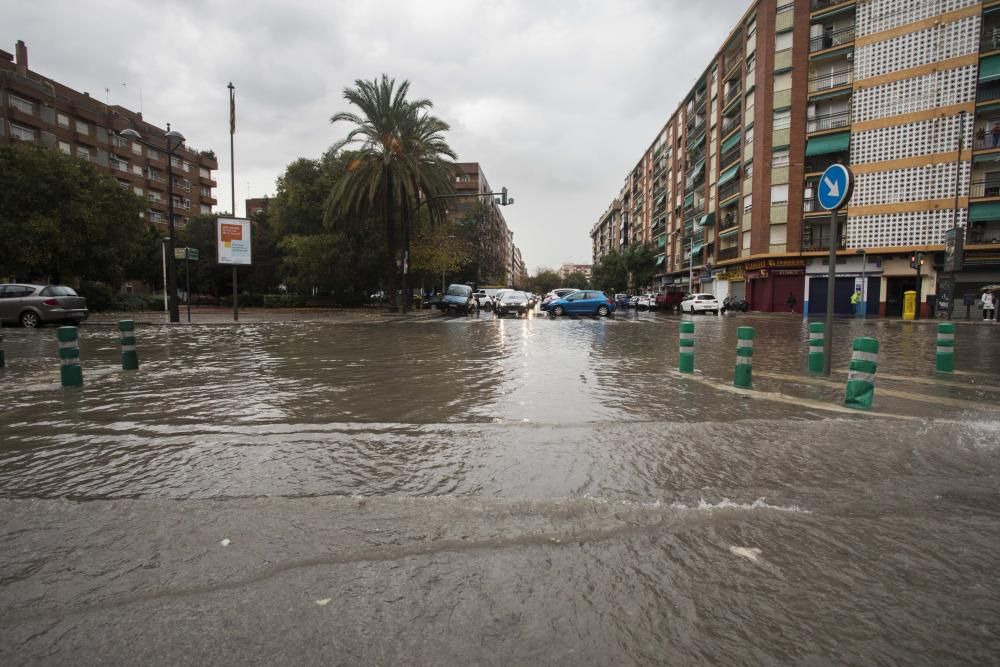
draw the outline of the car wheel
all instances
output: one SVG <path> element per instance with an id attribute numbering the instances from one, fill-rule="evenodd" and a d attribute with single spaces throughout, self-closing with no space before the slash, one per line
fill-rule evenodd
<path id="1" fill-rule="evenodd" d="M 556 316 L 560 316 L 564 315 L 565 311 L 563 307 L 561 306 L 556 306 L 552 311 L 553 315 Z"/>
<path id="2" fill-rule="evenodd" d="M 598 308 L 597 312 L 598 316 L 603 317 L 608 317 L 610 313 L 609 307 L 603 305 Z"/>
<path id="3" fill-rule="evenodd" d="M 21 324 L 24 328 L 35 328 L 39 326 L 40 322 L 39 316 L 35 313 L 31 311 L 27 311 L 22 313 L 19 319 Z"/>

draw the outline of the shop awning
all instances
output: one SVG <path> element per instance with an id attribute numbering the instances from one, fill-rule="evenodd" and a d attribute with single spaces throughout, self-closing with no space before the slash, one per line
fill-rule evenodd
<path id="1" fill-rule="evenodd" d="M 985 154 L 979 154 L 975 155 L 973 159 L 974 163 L 978 164 L 988 162 L 1000 162 L 1000 153 L 987 153 Z"/>
<path id="2" fill-rule="evenodd" d="M 690 134 L 687 144 L 686 149 L 689 151 L 693 151 L 699 149 L 704 143 L 706 137 L 706 133 L 703 128 L 697 137 L 690 141 Z"/>
<path id="3" fill-rule="evenodd" d="M 665 260 L 665 256 L 664 255 L 660 255 L 659 257 L 658 255 L 656 262 L 656 266 L 659 267 L 663 265 Z"/>
<path id="4" fill-rule="evenodd" d="M 698 180 L 701 176 L 705 166 L 704 160 L 702 160 L 694 167 L 688 180 L 693 183 Z"/>
<path id="5" fill-rule="evenodd" d="M 684 198 L 684 206 L 686 207 L 691 206 L 693 205 L 694 197 L 694 193 L 693 193 L 686 195 Z"/>
<path id="6" fill-rule="evenodd" d="M 658 237 L 657 241 L 657 245 L 659 248 L 663 248 L 665 246 L 665 242 L 666 236 L 662 235 Z"/>
<path id="7" fill-rule="evenodd" d="M 969 209 L 968 222 L 980 222 L 1000 220 L 1000 202 L 982 202 L 972 204 Z"/>
<path id="8" fill-rule="evenodd" d="M 659 206 L 663 204 L 665 200 L 667 194 L 663 193 L 656 198 L 655 202 L 655 206 Z"/>
<path id="9" fill-rule="evenodd" d="M 740 132 L 736 132 L 736 133 L 726 140 L 723 143 L 721 147 L 721 153 L 726 153 L 737 144 L 739 143 L 740 139 Z"/>
<path id="10" fill-rule="evenodd" d="M 848 150 L 851 136 L 850 132 L 845 132 L 834 134 L 816 137 L 809 139 L 806 148 L 806 156 L 811 156 L 841 152 Z"/>
<path id="11" fill-rule="evenodd" d="M 704 244 L 700 243 L 697 243 L 692 246 L 691 253 L 692 256 L 700 254 Z"/>
<path id="12" fill-rule="evenodd" d="M 718 183 L 720 186 L 728 182 L 733 179 L 736 175 L 739 169 L 739 165 L 738 164 L 724 171 L 720 176 Z"/>
<path id="13" fill-rule="evenodd" d="M 979 67 L 979 82 L 988 82 L 1000 79 L 1000 55 L 994 55 L 980 60 Z"/>
<path id="14" fill-rule="evenodd" d="M 697 223 L 701 227 L 710 226 L 714 223 L 714 213 L 708 213 L 700 217 Z"/>
<path id="15" fill-rule="evenodd" d="M 724 238 L 738 234 L 739 228 L 737 227 L 733 227 L 729 229 L 724 230 L 719 233 L 719 238 Z"/>

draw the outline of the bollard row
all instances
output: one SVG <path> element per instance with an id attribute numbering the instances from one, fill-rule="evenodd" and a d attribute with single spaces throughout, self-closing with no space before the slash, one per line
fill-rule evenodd
<path id="1" fill-rule="evenodd" d="M 824 353 L 825 335 L 825 324 L 820 322 L 809 323 L 809 337 L 808 368 L 809 372 L 816 373 L 823 373 L 825 369 L 825 357 Z"/>
<path id="2" fill-rule="evenodd" d="M 57 331 L 57 336 L 59 343 L 60 373 L 62 387 L 79 387 L 83 385 L 82 369 L 80 363 L 80 354 L 77 328 L 72 326 L 62 326 Z"/>
<path id="3" fill-rule="evenodd" d="M 683 373 L 694 373 L 695 325 L 693 321 L 683 321 L 680 323 L 679 344 L 679 371 Z"/>
<path id="4" fill-rule="evenodd" d="M 134 321 L 130 320 L 123 320 L 118 323 L 118 328 L 121 335 L 121 357 L 123 370 L 137 370 L 139 366 L 134 329 L 135 329 Z"/>
<path id="5" fill-rule="evenodd" d="M 859 337 L 854 340 L 846 390 L 845 403 L 847 407 L 862 409 L 871 409 L 873 400 L 879 348 L 879 344 L 876 339 L 865 337 Z"/>
<path id="6" fill-rule="evenodd" d="M 744 388 L 750 388 L 752 385 L 752 360 L 755 332 L 754 327 L 742 326 L 737 329 L 737 338 L 736 363 L 734 373 L 734 386 Z"/>
<path id="7" fill-rule="evenodd" d="M 939 323 L 938 328 L 936 350 L 936 371 L 950 373 L 954 372 L 954 359 L 955 327 L 955 323 Z"/>

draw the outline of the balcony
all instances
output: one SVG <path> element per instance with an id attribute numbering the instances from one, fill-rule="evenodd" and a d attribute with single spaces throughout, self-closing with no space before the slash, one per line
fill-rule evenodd
<path id="1" fill-rule="evenodd" d="M 1000 50 L 1000 24 L 989 25 L 986 21 L 986 17 L 984 17 L 984 23 L 981 29 L 980 52 L 985 53 Z"/>
<path id="2" fill-rule="evenodd" d="M 842 69 L 828 73 L 811 77 L 808 81 L 808 93 L 814 93 L 849 85 L 853 83 L 853 67 L 846 67 Z"/>
<path id="3" fill-rule="evenodd" d="M 778 71 L 790 69 L 792 66 L 792 49 L 785 49 L 775 53 L 774 60 L 774 70 Z"/>
<path id="4" fill-rule="evenodd" d="M 801 252 L 817 252 L 830 250 L 830 237 L 828 224 L 820 225 L 808 225 L 803 230 L 803 237 L 801 243 Z M 844 224 L 839 222 L 838 229 L 837 250 L 842 250 L 846 249 L 844 233 Z"/>
<path id="5" fill-rule="evenodd" d="M 737 144 L 731 149 L 722 154 L 719 164 L 721 167 L 725 167 L 737 160 L 740 158 L 741 149 L 738 141 Z"/>
<path id="6" fill-rule="evenodd" d="M 815 12 L 843 4 L 854 4 L 852 0 L 812 0 L 810 6 L 810 11 Z"/>
<path id="7" fill-rule="evenodd" d="M 851 114 L 850 110 L 843 110 L 814 116 L 807 119 L 807 132 L 817 132 L 835 129 L 849 126 L 851 122 Z"/>
<path id="8" fill-rule="evenodd" d="M 840 152 L 821 154 L 805 157 L 805 174 L 821 173 L 832 164 L 837 163 L 848 165 L 850 160 L 849 150 Z"/>
<path id="9" fill-rule="evenodd" d="M 740 121 L 739 114 L 732 116 L 724 116 L 722 120 L 721 129 L 721 133 L 722 137 L 726 137 L 731 132 L 735 129 L 740 126 Z"/>
<path id="10" fill-rule="evenodd" d="M 1000 244 L 1000 223 L 996 222 L 977 223 L 972 222 L 967 229 L 967 236 L 966 243 L 971 244 Z"/>
<path id="11" fill-rule="evenodd" d="M 738 81 L 731 85 L 727 85 L 723 97 L 723 109 L 729 106 L 731 102 L 738 98 L 742 90 L 742 88 Z"/>
<path id="12" fill-rule="evenodd" d="M 855 27 L 854 25 L 830 32 L 827 32 L 822 35 L 810 39 L 810 53 L 823 50 L 835 48 L 853 43 L 855 38 Z"/>
<path id="13" fill-rule="evenodd" d="M 988 180 L 975 180 L 970 183 L 970 198 L 991 198 L 1000 197 L 1000 180 L 996 179 Z"/>
<path id="14" fill-rule="evenodd" d="M 734 178 L 718 188 L 718 198 L 720 202 L 740 193 L 741 189 L 741 182 L 737 179 Z"/>
<path id="15" fill-rule="evenodd" d="M 779 9 L 776 15 L 775 22 L 775 32 L 781 32 L 792 29 L 794 18 L 793 9 L 794 5 L 789 4 Z"/>

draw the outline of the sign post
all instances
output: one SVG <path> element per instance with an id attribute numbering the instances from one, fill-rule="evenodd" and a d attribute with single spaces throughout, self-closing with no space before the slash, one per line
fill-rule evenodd
<path id="1" fill-rule="evenodd" d="M 236 290 L 236 268 L 240 265 L 252 265 L 251 223 L 247 218 L 228 218 L 218 217 L 217 222 L 217 255 L 219 264 L 228 264 L 233 266 L 234 276 L 234 295 L 233 299 L 234 313 L 234 320 L 238 320 L 238 298 Z"/>
<path id="2" fill-rule="evenodd" d="M 943 271 L 949 273 L 949 279 L 947 283 L 947 296 L 948 300 L 947 319 L 952 319 L 955 297 L 955 281 L 954 276 L 955 272 L 962 271 L 964 263 L 964 228 L 955 226 L 945 233 L 945 246 Z"/>
<path id="3" fill-rule="evenodd" d="M 826 329 L 824 343 L 824 373 L 828 377 L 831 373 L 834 303 L 835 297 L 836 264 L 836 254 L 839 238 L 837 231 L 837 221 L 839 210 L 849 199 L 853 189 L 853 174 L 847 166 L 840 164 L 833 164 L 828 167 L 821 176 L 818 186 L 818 199 L 821 206 L 830 212 L 829 243 L 830 243 L 827 294 Z"/>

